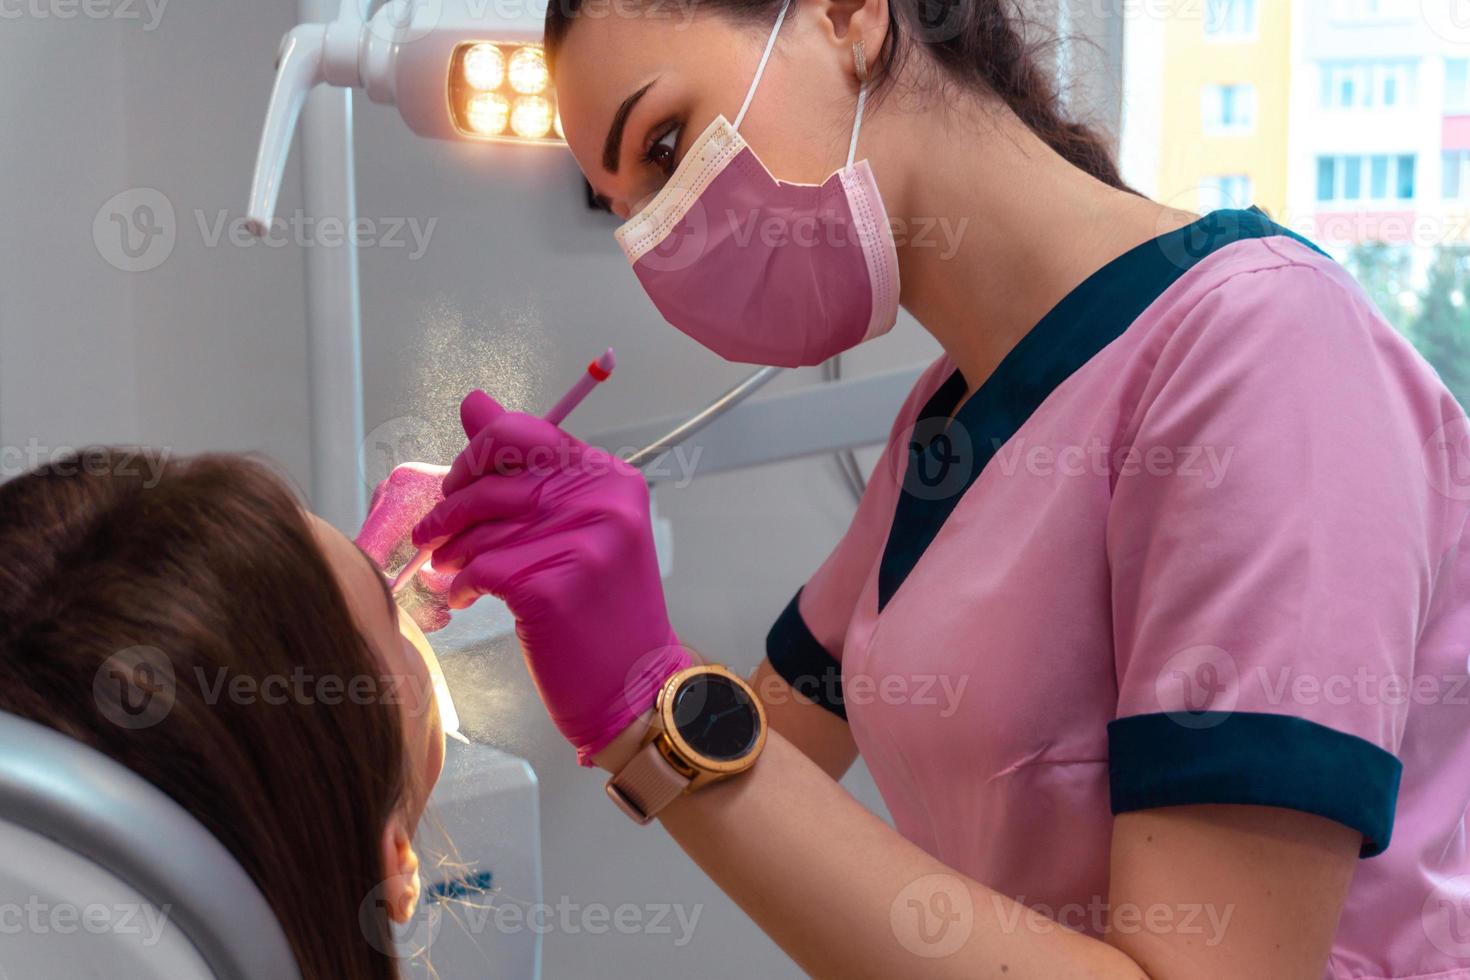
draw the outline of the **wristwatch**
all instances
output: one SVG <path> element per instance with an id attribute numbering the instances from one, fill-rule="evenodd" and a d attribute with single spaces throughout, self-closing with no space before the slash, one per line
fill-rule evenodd
<path id="1" fill-rule="evenodd" d="M 750 769 L 758 757 L 766 740 L 766 721 L 762 705 L 749 685 L 734 673 L 716 664 L 691 666 L 668 677 L 657 695 L 653 722 L 639 752 L 605 784 L 609 797 L 636 823 L 647 824 L 676 797 Z"/>

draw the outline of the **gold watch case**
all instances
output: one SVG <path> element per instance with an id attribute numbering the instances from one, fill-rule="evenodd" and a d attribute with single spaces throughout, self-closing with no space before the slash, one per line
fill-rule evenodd
<path id="1" fill-rule="evenodd" d="M 655 704 L 654 722 L 645 741 L 657 741 L 660 753 L 675 770 L 690 779 L 686 794 L 708 784 L 743 772 L 753 765 L 763 750 L 767 734 L 767 721 L 762 703 L 751 686 L 737 674 L 718 664 L 702 664 L 686 668 L 669 677 L 660 689 Z M 706 757 L 687 742 L 679 732 L 674 719 L 674 695 L 690 679 L 701 674 L 716 674 L 730 681 L 745 692 L 756 712 L 758 728 L 753 749 L 737 759 L 723 760 Z"/>

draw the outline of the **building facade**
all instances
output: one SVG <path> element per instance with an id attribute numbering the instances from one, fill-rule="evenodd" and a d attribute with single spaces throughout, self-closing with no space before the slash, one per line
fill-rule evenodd
<path id="1" fill-rule="evenodd" d="M 1292 0 L 1162 0 L 1142 5 L 1130 18 L 1124 56 L 1132 62 L 1125 70 L 1124 174 L 1138 189 L 1176 207 L 1198 211 L 1255 204 L 1278 216 L 1288 203 L 1288 167 L 1293 55 Z"/>
<path id="2" fill-rule="evenodd" d="M 1455 0 L 1297 0 L 1295 18 L 1297 82 L 1293 89 L 1288 208 L 1291 225 L 1336 252 L 1367 241 L 1416 246 L 1416 254 L 1448 242 L 1470 240 L 1464 228 L 1470 197 L 1470 22 L 1455 25 Z"/>

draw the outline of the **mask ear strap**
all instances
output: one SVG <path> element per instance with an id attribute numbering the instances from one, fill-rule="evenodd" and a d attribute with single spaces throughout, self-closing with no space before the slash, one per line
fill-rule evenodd
<path id="1" fill-rule="evenodd" d="M 863 81 L 860 86 L 855 117 L 845 169 L 850 169 L 853 165 L 865 104 L 868 87 L 868 81 Z"/>
<path id="2" fill-rule="evenodd" d="M 780 29 L 792 0 L 788 0 L 783 5 L 769 37 L 764 51 L 753 79 L 749 87 L 743 103 L 733 124 L 734 129 L 738 130 L 752 102 L 755 93 L 775 44 Z"/>

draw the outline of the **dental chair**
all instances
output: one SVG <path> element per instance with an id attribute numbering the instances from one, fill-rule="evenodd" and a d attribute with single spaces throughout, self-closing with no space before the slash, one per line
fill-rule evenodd
<path id="1" fill-rule="evenodd" d="M 298 966 L 272 909 L 233 856 L 195 818 L 152 784 L 112 759 L 54 730 L 18 717 L 0 712 L 0 980 L 300 980 Z M 524 761 L 485 745 L 450 743 L 445 773 L 430 802 L 436 815 L 417 843 L 426 863 L 420 912 L 398 938 L 403 977 L 536 979 L 540 973 L 541 936 L 534 929 L 498 926 L 492 912 L 503 903 L 532 904 L 541 902 L 539 795 L 535 776 Z M 436 869 L 431 854 L 451 851 L 479 859 Z"/>
<path id="2" fill-rule="evenodd" d="M 128 980 L 297 980 L 300 971 L 272 909 L 233 856 L 190 814 L 146 780 L 101 753 L 51 729 L 16 716 L 0 713 L 0 979 L 46 978 Z"/>

